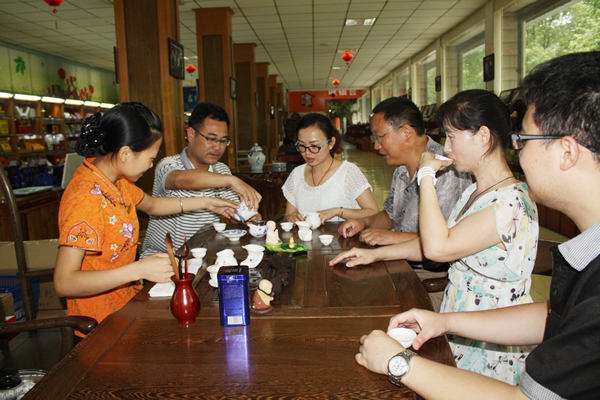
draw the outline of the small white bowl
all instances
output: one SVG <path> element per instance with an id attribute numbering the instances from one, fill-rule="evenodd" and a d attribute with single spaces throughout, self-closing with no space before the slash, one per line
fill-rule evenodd
<path id="1" fill-rule="evenodd" d="M 224 231 L 226 227 L 226 223 L 214 223 L 213 226 L 216 232 L 220 233 Z"/>
<path id="2" fill-rule="evenodd" d="M 249 226 L 250 233 L 252 236 L 258 238 L 266 236 L 267 229 L 266 225 L 256 225 L 249 222 L 247 224 L 248 228 Z"/>
<path id="3" fill-rule="evenodd" d="M 213 279 L 216 283 L 217 277 L 217 275 L 220 268 L 220 266 L 216 265 L 212 265 L 208 267 L 207 270 L 209 273 L 212 281 Z"/>
<path id="4" fill-rule="evenodd" d="M 195 259 L 201 259 L 206 255 L 207 249 L 205 248 L 194 248 L 190 250 Z"/>
<path id="5" fill-rule="evenodd" d="M 325 246 L 329 246 L 332 243 L 333 239 L 333 235 L 329 235 L 328 234 L 324 235 L 319 235 L 319 239 L 321 243 Z"/>
<path id="6" fill-rule="evenodd" d="M 400 343 L 403 347 L 407 348 L 411 346 L 414 340 L 417 336 L 417 333 L 410 329 L 406 328 L 394 328 L 388 332 L 388 335 Z"/>
<path id="7" fill-rule="evenodd" d="M 292 229 L 294 224 L 291 222 L 281 222 L 280 224 L 282 229 L 286 232 L 290 232 Z"/>
<path id="8" fill-rule="evenodd" d="M 240 238 L 244 236 L 248 232 L 245 230 L 237 229 L 233 229 L 231 230 L 223 231 L 221 234 L 228 238 L 231 242 L 236 242 L 240 240 Z"/>

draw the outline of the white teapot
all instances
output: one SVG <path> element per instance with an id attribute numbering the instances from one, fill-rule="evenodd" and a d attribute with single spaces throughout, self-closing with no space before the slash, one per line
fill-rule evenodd
<path id="1" fill-rule="evenodd" d="M 312 226 L 311 225 L 311 229 L 316 229 L 321 225 L 321 221 L 320 214 L 317 212 L 310 212 L 306 214 L 305 221 L 310 222 Z"/>

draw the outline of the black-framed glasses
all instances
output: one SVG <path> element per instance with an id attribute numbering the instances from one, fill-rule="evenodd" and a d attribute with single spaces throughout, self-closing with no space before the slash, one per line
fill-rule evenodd
<path id="1" fill-rule="evenodd" d="M 318 153 L 321 149 L 323 147 L 329 142 L 330 142 L 330 139 L 329 139 L 320 146 L 313 145 L 309 146 L 300 145 L 298 140 L 295 144 L 295 148 L 301 153 L 303 153 L 307 151 L 310 153 L 314 154 Z"/>
<path id="2" fill-rule="evenodd" d="M 371 142 L 374 143 L 378 142 L 377 143 L 381 144 L 384 137 L 393 132 L 400 130 L 405 124 L 403 124 L 403 125 L 384 134 L 379 136 L 377 135 L 370 135 Z M 414 126 L 412 125 L 408 125 L 410 126 L 414 128 Z"/>
<path id="3" fill-rule="evenodd" d="M 518 133 L 511 133 L 511 145 L 512 149 L 517 150 L 521 150 L 524 146 L 526 141 L 531 140 L 543 140 L 541 139 L 552 140 L 560 139 L 564 136 L 544 135 L 526 135 Z M 594 153 L 597 153 L 597 150 L 592 146 L 580 141 L 575 139 L 577 143 Z"/>
<path id="4" fill-rule="evenodd" d="M 196 133 L 203 137 L 204 138 L 210 143 L 212 144 L 216 143 L 220 145 L 222 145 L 229 146 L 229 145 L 231 142 L 231 140 L 227 139 L 219 139 L 212 137 L 208 137 L 202 134 L 198 131 L 194 129 Z"/>

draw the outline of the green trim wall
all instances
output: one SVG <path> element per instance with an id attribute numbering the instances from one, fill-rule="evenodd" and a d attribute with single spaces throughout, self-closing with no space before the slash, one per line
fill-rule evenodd
<path id="1" fill-rule="evenodd" d="M 119 86 L 116 82 L 114 72 L 71 61 L 66 59 L 0 42 L 0 91 L 5 92 L 57 97 L 68 99 L 77 99 L 108 103 L 119 103 Z"/>

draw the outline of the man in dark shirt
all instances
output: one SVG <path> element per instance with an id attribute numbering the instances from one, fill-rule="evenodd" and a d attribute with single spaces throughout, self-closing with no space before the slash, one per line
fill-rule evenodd
<path id="1" fill-rule="evenodd" d="M 487 311 L 439 314 L 414 309 L 396 316 L 391 320 L 389 328 L 404 326 L 420 332 L 412 347 L 417 350 L 430 338 L 449 333 L 484 341 L 507 345 L 538 345 L 526 359 L 526 371 L 520 387 L 516 387 L 475 373 L 446 366 L 407 353 L 401 345 L 381 331 L 374 331 L 360 340 L 362 345 L 356 357 L 357 362 L 375 372 L 389 375 L 392 382 L 406 385 L 427 399 L 505 399 L 600 399 L 600 272 L 600 125 L 600 51 L 566 55 L 541 64 L 523 81 L 520 94 L 528 107 L 521 133 L 512 135 L 513 147 L 521 149 L 520 160 L 533 200 L 562 212 L 571 218 L 582 233 L 576 237 L 552 250 L 554 261 L 550 298 L 549 302 L 528 304 Z"/>

